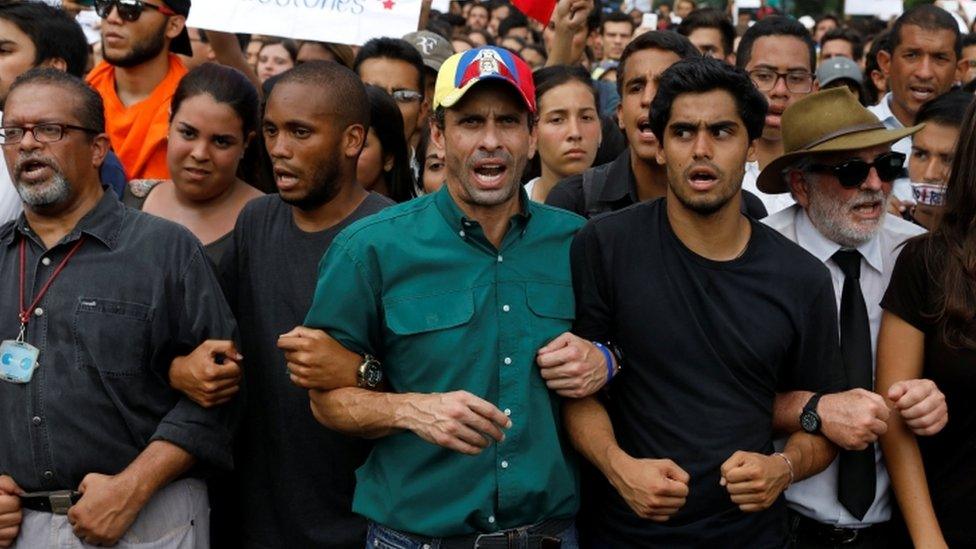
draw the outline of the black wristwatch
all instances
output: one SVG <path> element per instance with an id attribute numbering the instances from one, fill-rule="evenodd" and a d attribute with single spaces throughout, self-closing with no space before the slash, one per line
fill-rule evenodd
<path id="1" fill-rule="evenodd" d="M 817 412 L 817 407 L 820 399 L 823 395 L 820 393 L 815 393 L 809 400 L 804 407 L 800 417 L 800 424 L 802 429 L 808 433 L 818 433 L 821 429 L 821 419 Z"/>
<path id="2" fill-rule="evenodd" d="M 365 354 L 357 372 L 357 386 L 361 388 L 374 389 L 378 387 L 383 379 L 382 365 L 379 360 L 369 354 Z"/>

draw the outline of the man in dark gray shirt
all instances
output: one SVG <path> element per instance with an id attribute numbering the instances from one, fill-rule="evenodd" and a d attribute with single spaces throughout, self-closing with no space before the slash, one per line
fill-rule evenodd
<path id="1" fill-rule="evenodd" d="M 195 477 L 204 466 L 230 468 L 230 419 L 233 407 L 207 411 L 170 388 L 167 373 L 173 360 L 187 354 L 185 362 L 208 362 L 218 353 L 236 360 L 234 345 L 204 341 L 211 338 L 230 340 L 236 326 L 199 241 L 178 225 L 126 208 L 101 186 L 98 169 L 109 150 L 101 98 L 78 78 L 53 69 L 34 69 L 18 78 L 8 95 L 0 139 L 13 182 L 24 204 L 24 215 L 0 228 L 0 366 L 0 518 L 1 543 L 14 542 L 16 547 L 80 547 L 84 544 L 159 543 L 158 547 L 196 547 L 206 543 L 209 523 L 205 485 Z M 22 507 L 22 523 L 14 520 Z"/>
<path id="2" fill-rule="evenodd" d="M 313 298 L 318 263 L 334 238 L 346 226 L 393 203 L 386 198 L 366 191 L 356 182 L 356 164 L 368 128 L 369 110 L 364 87 L 355 73 L 335 63 L 308 62 L 282 75 L 269 95 L 262 128 L 279 192 L 253 201 L 239 215 L 230 248 L 220 266 L 227 297 L 240 322 L 244 369 L 245 414 L 236 448 L 237 467 L 225 500 L 215 503 L 218 545 L 234 547 L 362 547 L 366 522 L 350 510 L 356 469 L 364 460 L 368 451 L 367 441 L 345 437 L 318 424 L 310 412 L 307 391 L 290 380 L 288 366 L 305 370 L 303 363 L 335 349 L 346 352 L 322 332 L 300 327 Z"/>

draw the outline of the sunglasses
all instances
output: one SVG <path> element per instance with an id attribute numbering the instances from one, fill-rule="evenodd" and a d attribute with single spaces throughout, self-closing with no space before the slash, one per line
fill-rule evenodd
<path id="1" fill-rule="evenodd" d="M 874 166 L 880 180 L 887 183 L 895 180 L 903 174 L 906 155 L 902 153 L 892 151 L 879 155 L 870 163 L 860 159 L 853 159 L 834 165 L 813 164 L 810 169 L 814 171 L 829 173 L 836 177 L 842 186 L 846 188 L 856 188 L 861 186 L 868 176 L 870 169 Z"/>
<path id="2" fill-rule="evenodd" d="M 113 7 L 117 8 L 120 18 L 127 22 L 134 22 L 138 20 L 145 9 L 150 9 L 158 12 L 166 16 L 173 16 L 178 14 L 165 6 L 158 6 L 151 4 L 145 3 L 140 0 L 95 0 L 94 5 L 96 13 L 100 18 L 105 19 L 110 16 Z"/>

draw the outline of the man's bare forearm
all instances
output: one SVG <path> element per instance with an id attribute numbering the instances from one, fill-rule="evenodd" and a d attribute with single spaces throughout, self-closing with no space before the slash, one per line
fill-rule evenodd
<path id="1" fill-rule="evenodd" d="M 182 448 L 165 440 L 157 440 L 150 443 L 130 464 L 120 475 L 136 479 L 137 495 L 140 501 L 145 502 L 152 498 L 155 493 L 179 477 L 193 466 L 196 460 L 192 455 Z"/>
<path id="2" fill-rule="evenodd" d="M 814 475 L 826 469 L 837 455 L 837 447 L 825 437 L 804 432 L 796 432 L 790 436 L 782 453 L 788 457 L 793 467 L 794 482 L 802 480 Z"/>
<path id="3" fill-rule="evenodd" d="M 799 431 L 801 427 L 799 421 L 800 416 L 804 407 L 814 393 L 807 391 L 794 391 L 790 392 L 777 394 L 774 403 L 773 431 L 778 435 L 787 435 Z"/>
<path id="4" fill-rule="evenodd" d="M 563 414 L 564 424 L 571 442 L 580 454 L 601 471 L 608 479 L 612 478 L 613 470 L 611 463 L 614 457 L 621 452 L 615 436 L 611 422 L 605 408 L 596 397 L 592 396 L 580 399 L 564 399 L 563 404 Z"/>
<path id="5" fill-rule="evenodd" d="M 348 435 L 366 438 L 379 438 L 407 428 L 406 417 L 408 413 L 411 394 L 399 394 L 373 391 L 352 387 L 325 391 L 310 390 L 311 408 L 314 416 L 319 423 L 331 429 Z"/>

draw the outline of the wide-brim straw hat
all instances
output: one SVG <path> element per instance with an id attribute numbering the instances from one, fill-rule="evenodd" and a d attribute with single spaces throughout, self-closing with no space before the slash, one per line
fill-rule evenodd
<path id="1" fill-rule="evenodd" d="M 898 129 L 887 129 L 879 119 L 864 107 L 847 87 L 837 87 L 815 93 L 799 100 L 783 112 L 781 124 L 784 153 L 764 168 L 758 177 L 757 186 L 763 192 L 773 194 L 789 192 L 789 188 L 782 171 L 803 155 L 862 149 L 896 141 L 913 134 L 922 128 L 924 124 Z"/>

